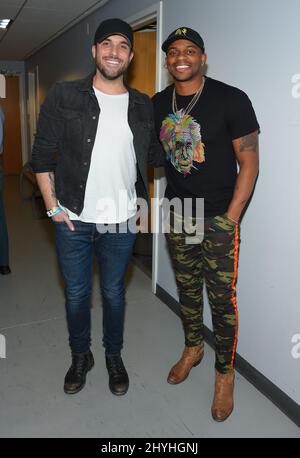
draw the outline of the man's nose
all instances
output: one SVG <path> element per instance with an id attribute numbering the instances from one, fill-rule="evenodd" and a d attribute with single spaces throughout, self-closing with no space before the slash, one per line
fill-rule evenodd
<path id="1" fill-rule="evenodd" d="M 118 54 L 118 48 L 115 44 L 115 46 L 112 46 L 111 51 L 112 56 L 116 57 Z"/>
<path id="2" fill-rule="evenodd" d="M 185 60 L 185 59 L 187 56 L 188 55 L 186 51 L 178 51 L 178 53 L 176 57 L 177 57 L 177 60 Z"/>

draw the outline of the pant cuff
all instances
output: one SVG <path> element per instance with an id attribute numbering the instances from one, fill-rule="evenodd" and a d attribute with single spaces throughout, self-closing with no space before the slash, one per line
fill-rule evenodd
<path id="1" fill-rule="evenodd" d="M 230 365 L 221 365 L 218 363 L 215 364 L 215 368 L 219 373 L 224 374 L 226 374 L 232 372 L 232 370 L 235 368 Z"/>

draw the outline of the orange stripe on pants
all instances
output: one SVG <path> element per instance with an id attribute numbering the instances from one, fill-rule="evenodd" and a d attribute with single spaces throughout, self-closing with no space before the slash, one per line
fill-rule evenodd
<path id="1" fill-rule="evenodd" d="M 235 336 L 232 354 L 231 364 L 230 366 L 232 370 L 234 367 L 235 354 L 236 352 L 238 336 L 238 311 L 236 297 L 236 285 L 238 269 L 239 244 L 239 226 L 237 225 L 235 230 L 234 251 L 234 272 L 232 284 L 232 297 L 231 299 L 233 304 L 236 320 Z"/>

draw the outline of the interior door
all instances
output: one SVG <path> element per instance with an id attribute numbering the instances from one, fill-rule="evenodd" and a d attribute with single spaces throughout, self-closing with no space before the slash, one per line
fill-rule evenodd
<path id="1" fill-rule="evenodd" d="M 138 31 L 134 33 L 134 57 L 129 70 L 127 78 L 130 86 L 139 90 L 149 95 L 150 97 L 154 95 L 155 91 L 156 69 L 156 30 L 146 31 Z"/>
<path id="2" fill-rule="evenodd" d="M 4 113 L 5 118 L 4 125 L 4 138 L 3 161 L 3 169 L 4 175 L 19 175 L 22 168 L 22 152 L 21 133 L 20 110 L 19 87 L 19 76 L 6 76 L 6 98 L 1 99 L 1 103 Z"/>
<path id="3" fill-rule="evenodd" d="M 134 88 L 150 96 L 153 96 L 155 92 L 156 76 L 156 30 L 144 30 L 140 31 L 134 32 L 134 57 L 127 75 L 127 79 L 129 86 Z M 141 254 L 152 255 L 152 242 L 148 243 L 147 237 L 139 237 L 135 247 L 135 252 L 139 252 Z M 154 172 L 153 167 L 149 166 L 148 169 L 149 193 L 149 199 L 153 198 L 154 192 Z M 151 228 L 151 207 L 149 210 L 149 231 Z"/>

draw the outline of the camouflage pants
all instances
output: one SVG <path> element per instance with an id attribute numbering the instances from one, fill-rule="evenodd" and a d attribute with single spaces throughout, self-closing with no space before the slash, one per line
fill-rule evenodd
<path id="1" fill-rule="evenodd" d="M 170 233 L 166 234 L 167 241 L 175 272 L 180 301 L 180 311 L 184 329 L 186 346 L 195 346 L 203 343 L 203 285 L 205 281 L 209 302 L 211 307 L 216 353 L 216 369 L 222 373 L 226 373 L 233 368 L 237 343 L 238 321 L 238 313 L 236 301 L 236 287 L 239 247 L 239 227 L 224 215 L 205 218 L 203 242 L 194 244 L 187 243 L 187 235 L 191 241 L 189 234 L 184 230 L 180 233 L 174 233 L 174 221 L 171 217 Z M 172 214 L 177 220 L 182 218 Z"/>

